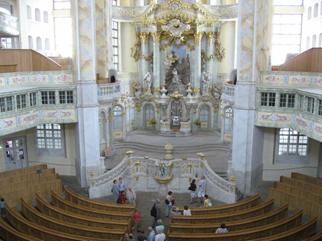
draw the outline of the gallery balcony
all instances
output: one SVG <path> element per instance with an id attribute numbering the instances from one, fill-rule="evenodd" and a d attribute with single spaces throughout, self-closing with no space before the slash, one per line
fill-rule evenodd
<path id="1" fill-rule="evenodd" d="M 221 100 L 227 102 L 228 102 L 232 104 L 234 103 L 234 99 L 235 85 L 227 83 L 224 83 L 222 97 L 221 95 Z"/>
<path id="2" fill-rule="evenodd" d="M 17 36 L 19 35 L 18 22 L 18 18 L 14 16 L 9 15 L 2 12 L 0 12 L 0 36 Z"/>
<path id="3" fill-rule="evenodd" d="M 107 102 L 111 101 L 115 98 L 116 98 L 120 97 L 121 93 L 121 87 L 120 82 L 115 82 L 117 83 L 98 84 L 98 100 L 101 102 Z"/>

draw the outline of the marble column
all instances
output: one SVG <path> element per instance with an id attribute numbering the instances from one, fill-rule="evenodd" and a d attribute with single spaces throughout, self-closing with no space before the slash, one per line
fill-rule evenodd
<path id="1" fill-rule="evenodd" d="M 237 70 L 238 78 L 235 90 L 235 96 L 233 120 L 233 134 L 232 157 L 232 173 L 236 176 L 237 184 L 237 188 L 243 193 L 248 194 L 252 193 L 256 186 L 257 182 L 261 180 L 262 176 L 262 170 L 263 140 L 264 138 L 263 129 L 255 126 L 256 114 L 255 107 L 256 83 L 259 79 L 260 71 L 265 70 L 270 55 L 263 50 L 271 36 L 266 35 L 271 24 L 268 19 L 271 12 L 271 1 L 253 0 L 240 0 L 238 12 L 238 41 Z"/>
<path id="2" fill-rule="evenodd" d="M 154 95 L 159 95 L 160 93 L 160 87 L 161 83 L 160 82 L 160 49 L 160 34 L 158 33 L 153 33 L 153 81 Z"/>
<path id="3" fill-rule="evenodd" d="M 106 68 L 107 64 L 107 59 L 106 57 L 108 53 L 108 47 L 106 39 L 106 17 L 105 13 L 106 9 L 105 5 L 107 1 L 103 0 L 96 0 L 96 10 L 95 14 L 96 18 L 96 58 L 97 56 L 96 63 L 96 70 L 100 77 L 101 78 L 106 78 L 108 73 Z"/>
<path id="4" fill-rule="evenodd" d="M 141 81 L 143 81 L 143 79 L 146 74 L 149 70 L 149 62 L 147 61 L 148 51 L 148 33 L 140 33 L 141 45 L 141 55 L 142 53 L 141 60 L 141 70 L 142 76 Z"/>
<path id="5" fill-rule="evenodd" d="M 109 69 L 114 69 L 113 60 L 113 56 L 112 37 L 112 7 L 112 1 L 105 1 L 105 23 L 106 21 L 105 29 L 106 37 L 105 35 L 105 40 L 107 48 L 106 54 L 105 59 L 106 57 L 106 67 L 105 65 L 106 76 L 108 76 L 108 73 Z"/>
<path id="6" fill-rule="evenodd" d="M 200 94 L 201 82 L 201 43 L 202 35 L 204 35 L 200 32 L 197 32 L 195 35 L 195 58 L 194 62 L 195 62 L 194 70 L 194 74 L 193 79 L 192 86 L 194 89 L 195 95 L 199 95 Z"/>
<path id="7" fill-rule="evenodd" d="M 214 69 L 216 68 L 215 64 L 214 47 L 214 37 L 215 37 L 213 32 L 208 32 L 207 35 L 207 55 L 211 55 L 211 58 L 208 60 L 207 65 L 207 71 L 209 75 L 209 78 L 210 84 L 211 86 L 214 80 Z"/>
<path id="8" fill-rule="evenodd" d="M 95 1 L 91 0 L 79 0 L 77 1 L 73 1 L 75 5 L 72 9 L 74 9 L 75 42 L 75 61 L 76 71 L 75 75 L 77 79 L 77 109 L 78 121 L 76 130 L 77 156 L 76 167 L 77 177 L 82 187 L 88 186 L 88 178 L 99 174 L 101 170 L 100 169 L 99 136 L 99 120 L 98 103 L 96 77 L 96 45 L 95 6 Z"/>

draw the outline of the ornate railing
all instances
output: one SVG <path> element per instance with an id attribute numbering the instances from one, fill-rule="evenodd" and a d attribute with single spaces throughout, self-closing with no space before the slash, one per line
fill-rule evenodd
<path id="1" fill-rule="evenodd" d="M 128 155 L 113 169 L 99 176 L 90 178 L 88 180 L 90 185 L 89 194 L 91 198 L 97 198 L 102 196 L 111 195 L 110 191 L 112 187 L 113 181 L 119 177 L 123 177 L 128 187 L 132 187 L 138 191 L 160 192 L 169 187 L 173 191 L 177 193 L 183 193 L 188 192 L 189 183 L 193 178 L 205 176 L 207 181 L 207 193 L 212 197 L 223 202 L 229 203 L 234 202 L 236 198 L 235 191 L 235 184 L 228 181 L 217 175 L 209 166 L 206 160 L 196 159 L 198 158 L 176 159 L 169 161 L 164 161 L 148 157 L 139 157 Z M 159 172 L 164 164 L 168 169 L 168 179 L 160 179 L 157 173 Z"/>
<path id="2" fill-rule="evenodd" d="M 98 97 L 100 101 L 108 100 L 112 100 L 112 99 L 120 96 L 121 92 L 120 84 L 118 81 L 117 83 L 101 84 L 98 85 Z"/>
<path id="3" fill-rule="evenodd" d="M 4 13 L 0 12 L 0 32 L 4 32 L 13 35 L 19 35 L 18 24 L 18 18 Z"/>
<path id="4" fill-rule="evenodd" d="M 112 11 L 112 18 L 116 20 L 131 21 L 140 16 L 150 7 L 147 5 L 148 6 L 134 7 L 127 7 L 113 6 Z"/>
<path id="5" fill-rule="evenodd" d="M 234 95 L 235 89 L 235 85 L 230 84 L 226 83 L 224 85 L 223 93 L 221 98 L 223 101 L 227 101 L 233 103 L 234 101 Z"/>

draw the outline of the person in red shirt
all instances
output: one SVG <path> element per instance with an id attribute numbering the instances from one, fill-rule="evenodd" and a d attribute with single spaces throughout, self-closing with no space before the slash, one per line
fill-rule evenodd
<path id="1" fill-rule="evenodd" d="M 142 218 L 142 216 L 140 212 L 136 209 L 135 208 L 135 212 L 134 212 L 132 217 L 134 221 L 134 230 L 137 231 L 138 229 L 139 224 Z"/>

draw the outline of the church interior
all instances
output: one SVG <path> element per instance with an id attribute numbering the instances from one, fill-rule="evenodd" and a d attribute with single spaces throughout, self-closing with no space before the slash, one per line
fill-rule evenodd
<path id="1" fill-rule="evenodd" d="M 89 241 L 246 241 L 322 241 L 322 0 L 0 0 L 0 240 L 9 241 Z"/>

